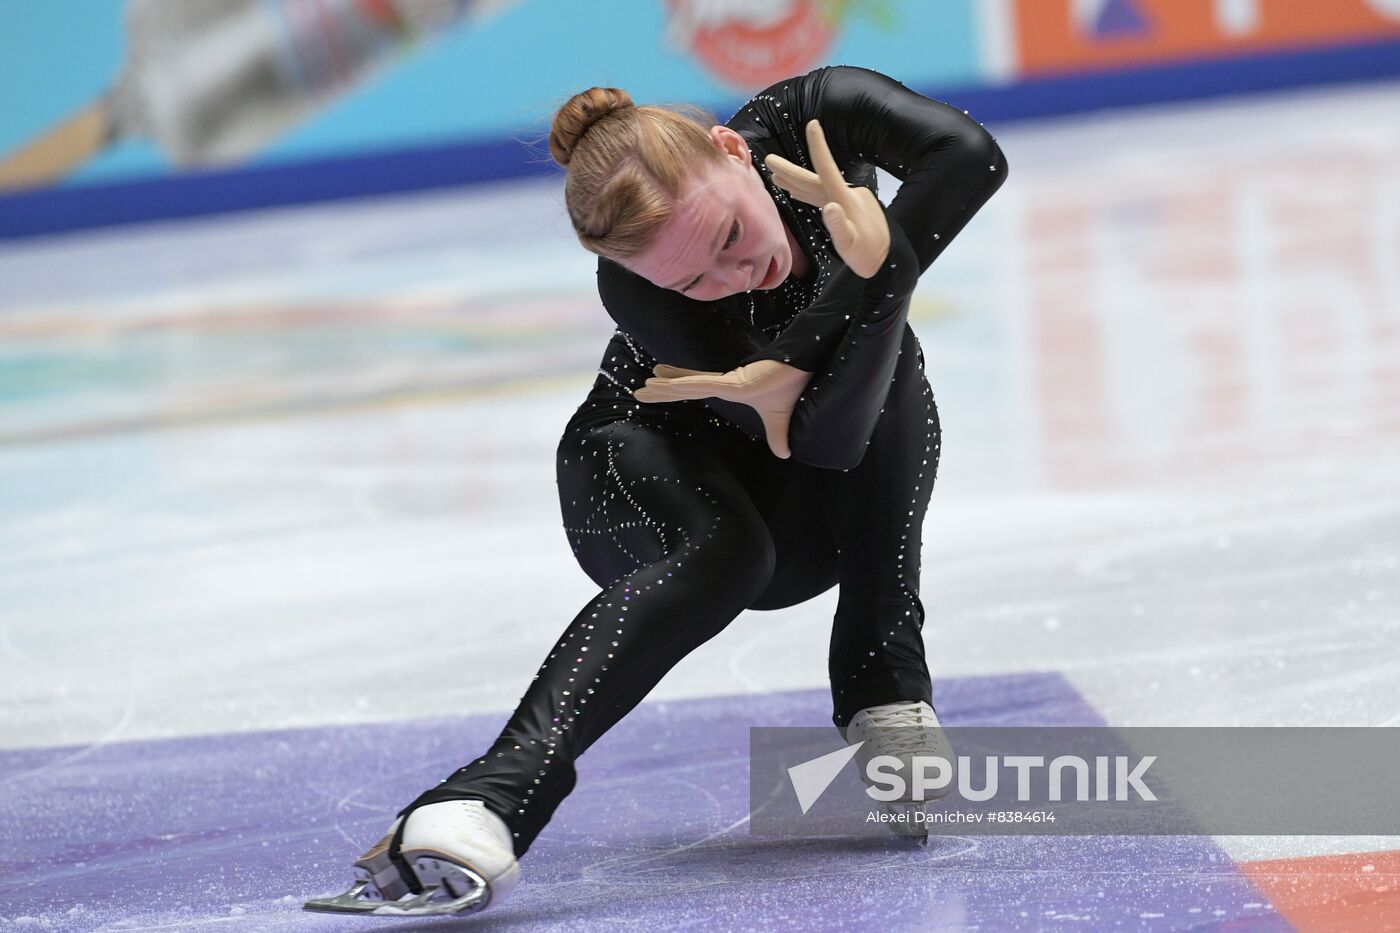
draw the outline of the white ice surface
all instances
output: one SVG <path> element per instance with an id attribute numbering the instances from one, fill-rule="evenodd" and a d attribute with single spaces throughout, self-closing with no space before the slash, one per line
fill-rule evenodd
<path id="1" fill-rule="evenodd" d="M 563 627 L 594 593 L 560 530 L 552 463 L 560 429 L 589 386 L 611 327 L 593 292 L 593 260 L 572 242 L 556 182 L 527 182 L 0 243 L 0 748 L 45 746 L 510 709 Z M 1114 725 L 1400 725 L 1400 86 L 1384 84 L 994 129 L 1010 161 L 1010 181 L 923 279 L 913 313 L 944 424 L 943 460 L 925 531 L 923 595 L 929 658 L 936 680 L 982 673 L 1058 670 Z M 669 674 L 654 698 L 821 687 L 834 591 L 787 611 L 748 613 Z M 1237 858 L 1396 847 L 1396 839 L 1222 839 Z"/>

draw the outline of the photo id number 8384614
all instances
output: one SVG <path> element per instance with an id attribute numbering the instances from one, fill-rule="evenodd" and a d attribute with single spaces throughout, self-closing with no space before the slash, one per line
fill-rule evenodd
<path id="1" fill-rule="evenodd" d="M 1048 810 L 999 810 L 997 811 L 989 811 L 986 816 L 988 822 L 1007 823 L 1052 823 L 1056 821 L 1054 811 Z"/>

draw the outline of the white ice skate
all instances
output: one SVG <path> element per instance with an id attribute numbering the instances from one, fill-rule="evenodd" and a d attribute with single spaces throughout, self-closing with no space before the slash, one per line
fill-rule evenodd
<path id="1" fill-rule="evenodd" d="M 504 901 L 520 881 L 520 869 L 506 824 L 479 800 L 454 800 L 425 805 L 411 812 L 404 826 L 397 863 L 391 856 L 393 839 L 404 818 L 397 819 L 386 836 L 354 862 L 355 884 L 343 894 L 307 901 L 304 909 L 325 912 L 374 914 L 380 916 L 420 916 L 475 913 Z M 422 893 L 413 894 L 398 865 L 405 865 L 414 875 Z"/>
<path id="2" fill-rule="evenodd" d="M 927 821 L 921 818 L 927 801 L 943 799 L 955 784 L 955 779 L 943 788 L 927 790 L 922 801 L 916 799 L 912 779 L 914 757 L 942 757 L 955 769 L 957 759 L 932 707 L 924 701 L 901 701 L 867 708 L 855 714 L 842 733 L 848 743 L 865 742 L 856 753 L 861 779 L 866 780 L 868 763 L 877 756 L 888 755 L 898 758 L 903 763 L 899 773 L 906 778 L 906 791 L 900 798 L 885 803 L 885 808 L 895 821 L 885 824 L 897 835 L 911 837 L 926 845 L 928 841 Z"/>

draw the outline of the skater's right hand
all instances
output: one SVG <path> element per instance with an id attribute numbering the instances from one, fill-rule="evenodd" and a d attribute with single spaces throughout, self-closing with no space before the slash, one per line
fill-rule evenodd
<path id="1" fill-rule="evenodd" d="M 655 367 L 655 377 L 647 379 L 645 386 L 632 393 L 637 400 L 649 403 L 716 397 L 748 405 L 756 410 L 762 420 L 770 450 L 779 458 L 788 459 L 791 455 L 788 439 L 789 424 L 797 401 L 814 374 L 775 360 L 759 360 L 726 373 L 704 372 L 661 364 Z"/>
<path id="2" fill-rule="evenodd" d="M 814 119 L 806 124 L 806 136 L 814 173 L 777 155 L 769 155 L 763 160 L 772 173 L 774 182 L 800 201 L 821 208 L 823 222 L 831 235 L 836 252 L 851 270 L 861 277 L 869 280 L 879 270 L 890 250 L 890 232 L 883 208 L 873 192 L 863 186 L 847 184 L 829 148 L 819 123 Z"/>

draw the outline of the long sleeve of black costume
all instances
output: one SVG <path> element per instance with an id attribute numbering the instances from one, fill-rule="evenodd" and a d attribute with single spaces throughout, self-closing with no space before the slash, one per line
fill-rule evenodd
<path id="1" fill-rule="evenodd" d="M 816 71 L 799 89 L 792 104 L 798 129 L 817 118 L 839 167 L 870 161 L 903 182 L 887 209 L 888 220 L 900 226 L 915 250 L 920 275 L 926 270 L 1006 180 L 1008 168 L 1004 153 L 988 131 L 960 110 L 918 94 L 885 75 L 862 68 L 839 66 Z M 771 344 L 743 359 L 743 364 L 762 359 L 786 360 L 798 368 L 815 372 L 821 368 L 857 292 L 847 279 L 855 277 L 844 267 L 812 305 L 799 314 Z M 882 294 L 899 290 L 873 280 L 864 291 L 867 301 L 878 301 Z M 811 168 L 804 139 L 794 161 Z M 902 281 L 911 290 L 917 279 Z"/>

